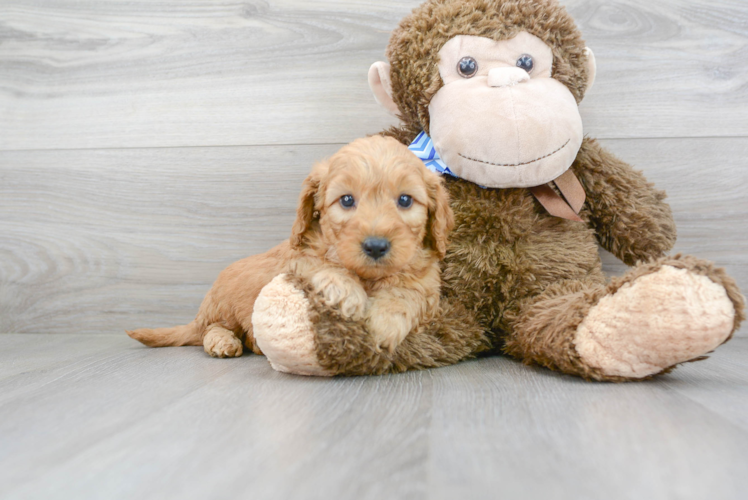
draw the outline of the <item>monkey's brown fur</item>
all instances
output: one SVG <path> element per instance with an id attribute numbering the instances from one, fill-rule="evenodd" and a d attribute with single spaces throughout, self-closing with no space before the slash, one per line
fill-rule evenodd
<path id="1" fill-rule="evenodd" d="M 376 348 L 368 331 L 361 321 L 354 321 L 341 315 L 338 308 L 326 305 L 307 280 L 291 273 L 286 279 L 304 292 L 310 303 L 310 319 L 315 331 L 315 348 L 320 366 L 332 375 L 379 375 L 387 373 L 397 373 L 415 369 L 433 368 L 450 365 L 474 356 L 487 349 L 488 345 L 483 329 L 461 305 L 442 302 L 441 306 L 434 309 L 428 320 L 420 325 L 406 337 L 392 354 Z"/>
<path id="2" fill-rule="evenodd" d="M 491 351 L 502 351 L 530 363 L 595 380 L 622 381 L 632 378 L 607 374 L 583 361 L 574 346 L 574 334 L 592 307 L 627 284 L 667 266 L 687 270 L 723 286 L 735 310 L 733 333 L 744 318 L 744 301 L 734 281 L 721 270 L 693 257 L 664 257 L 675 243 L 676 229 L 664 192 L 655 189 L 640 173 L 605 150 L 593 139 L 585 139 L 572 166 L 588 197 L 580 215 L 584 224 L 550 216 L 527 189 L 485 189 L 465 180 L 445 176 L 456 224 L 443 265 L 442 307 L 455 312 L 466 311 L 487 332 Z M 402 124 L 382 133 L 409 145 L 420 131 L 429 131 L 429 103 L 442 84 L 437 65 L 437 53 L 448 40 L 457 35 L 474 35 L 500 40 L 511 38 L 522 29 L 542 39 L 554 51 L 553 77 L 566 86 L 579 103 L 584 95 L 588 81 L 583 41 L 570 15 L 554 0 L 430 0 L 414 10 L 393 33 L 386 55 L 391 63 L 392 98 L 399 108 Z M 436 322 L 430 326 L 440 339 L 463 339 L 476 350 L 457 350 L 447 341 L 441 349 L 454 351 L 455 355 L 442 355 L 434 362 L 434 346 L 405 341 L 390 359 L 376 354 L 362 329 L 336 320 L 334 312 L 316 305 L 310 296 L 319 363 L 337 374 L 364 374 L 434 366 L 466 357 L 485 348 L 471 332 L 475 324 L 468 320 Z M 649 261 L 607 285 L 597 249 L 597 243 L 630 266 Z"/>

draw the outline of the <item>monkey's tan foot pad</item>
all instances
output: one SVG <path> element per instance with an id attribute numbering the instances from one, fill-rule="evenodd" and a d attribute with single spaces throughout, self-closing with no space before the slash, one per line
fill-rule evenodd
<path id="1" fill-rule="evenodd" d="M 243 351 L 242 342 L 231 331 L 216 325 L 209 328 L 205 335 L 203 342 L 205 352 L 214 357 L 224 358 L 229 357 L 238 357 L 242 355 Z"/>
<path id="2" fill-rule="evenodd" d="M 258 346 L 268 359 L 274 369 L 282 372 L 312 376 L 333 376 L 321 366 L 317 359 L 313 325 L 310 320 L 310 304 L 304 293 L 288 281 L 286 274 L 281 274 L 264 287 L 256 300 L 252 317 L 254 338 Z"/>
<path id="3" fill-rule="evenodd" d="M 729 338 L 734 325 L 735 309 L 723 286 L 712 281 L 708 277 L 695 274 L 687 270 L 665 265 L 654 273 L 642 276 L 623 286 L 613 294 L 603 297 L 591 310 L 577 329 L 574 346 L 584 362 L 600 369 L 607 375 L 635 378 L 642 378 L 659 373 L 670 367 L 699 357 L 713 350 Z"/>

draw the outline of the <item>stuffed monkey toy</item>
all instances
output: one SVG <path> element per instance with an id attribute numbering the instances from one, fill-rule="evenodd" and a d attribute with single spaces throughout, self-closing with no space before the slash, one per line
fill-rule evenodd
<path id="1" fill-rule="evenodd" d="M 444 174 L 456 223 L 442 268 L 442 319 L 410 335 L 391 353 L 378 348 L 361 324 L 345 320 L 311 294 L 308 285 L 289 275 L 278 276 L 257 299 L 254 319 L 255 339 L 275 367 L 284 371 L 330 375 L 374 374 L 445 365 L 481 353 L 504 353 L 525 362 L 593 380 L 610 381 L 642 380 L 669 371 L 682 362 L 698 360 L 731 338 L 744 316 L 744 301 L 734 281 L 723 270 L 692 256 L 666 256 L 676 240 L 676 229 L 664 194 L 647 181 L 642 174 L 601 147 L 594 139 L 584 137 L 578 106 L 595 79 L 595 60 L 567 11 L 554 0 L 429 0 L 413 11 L 393 33 L 386 53 L 388 61 L 372 65 L 368 80 L 378 102 L 401 120 L 401 125 L 383 132 L 409 146 L 431 169 Z M 632 268 L 623 276 L 606 281 L 597 249 L 598 243 Z"/>

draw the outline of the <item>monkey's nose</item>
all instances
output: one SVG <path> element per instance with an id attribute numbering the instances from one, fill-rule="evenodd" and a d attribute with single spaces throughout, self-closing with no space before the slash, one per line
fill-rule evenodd
<path id="1" fill-rule="evenodd" d="M 386 255 L 390 249 L 390 244 L 389 239 L 370 237 L 365 239 L 362 244 L 362 248 L 365 254 L 375 260 L 379 259 Z"/>
<path id="2" fill-rule="evenodd" d="M 527 71 L 517 67 L 502 67 L 489 70 L 487 82 L 490 87 L 508 87 L 513 86 L 522 82 L 529 81 L 530 77 Z"/>

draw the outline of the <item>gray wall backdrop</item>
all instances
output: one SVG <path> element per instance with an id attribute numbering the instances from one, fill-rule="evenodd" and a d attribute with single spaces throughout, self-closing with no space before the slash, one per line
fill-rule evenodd
<path id="1" fill-rule="evenodd" d="M 419 0 L 256 1 L 162 0 L 150 2 L 73 0 L 47 1 L 0 0 L 0 332 L 95 333 L 122 335 L 125 328 L 188 323 L 218 272 L 232 261 L 267 249 L 288 236 L 300 182 L 313 163 L 352 139 L 378 131 L 393 122 L 372 99 L 365 79 L 370 63 L 382 59 L 391 29 Z M 748 6 L 744 0 L 565 0 L 598 58 L 598 82 L 581 106 L 587 132 L 668 191 L 679 227 L 677 251 L 709 258 L 724 266 L 748 290 L 748 197 Z M 607 253 L 602 255 L 609 273 L 621 273 L 625 268 Z"/>

